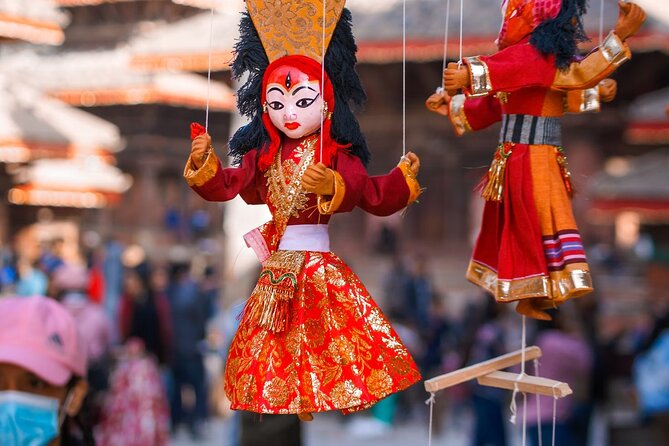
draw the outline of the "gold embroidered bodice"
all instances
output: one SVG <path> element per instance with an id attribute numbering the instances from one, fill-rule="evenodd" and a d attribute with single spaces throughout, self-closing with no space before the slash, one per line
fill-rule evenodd
<path id="1" fill-rule="evenodd" d="M 302 188 L 301 180 L 307 168 L 313 161 L 315 153 L 315 147 L 318 140 L 317 136 L 313 136 L 304 140 L 285 160 L 281 161 L 282 155 L 282 150 L 278 150 L 275 158 L 272 164 L 265 174 L 268 188 L 267 203 L 279 232 L 282 233 L 291 217 L 298 217 L 300 211 L 304 210 L 308 201 L 307 192 Z"/>

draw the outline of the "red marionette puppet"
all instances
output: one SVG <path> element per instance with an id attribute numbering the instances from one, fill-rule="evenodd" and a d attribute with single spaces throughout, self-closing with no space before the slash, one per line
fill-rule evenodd
<path id="1" fill-rule="evenodd" d="M 337 409 L 347 413 L 365 409 L 392 393 L 405 389 L 420 379 L 415 363 L 357 276 L 330 250 L 327 226 L 332 214 L 351 211 L 356 206 L 375 215 L 389 215 L 404 208 L 418 197 L 420 190 L 416 177 L 419 167 L 418 157 L 409 152 L 387 176 L 369 177 L 364 165 L 370 155 L 349 103 L 361 103 L 365 96 L 354 68 L 356 60 L 350 13 L 341 1 L 328 1 L 325 70 L 321 67 L 322 0 L 283 2 L 249 1 L 240 26 L 241 34 L 232 68 L 236 77 L 248 72 L 250 77 L 239 92 L 238 108 L 252 120 L 232 137 L 229 150 L 240 166 L 224 169 L 210 146 L 209 134 L 195 137 L 184 175 L 189 185 L 204 199 L 224 202 L 239 195 L 249 204 L 267 204 L 274 219 L 244 237 L 264 265 L 259 280 L 246 306 L 228 355 L 224 385 L 233 408 L 261 413 L 298 414 L 303 421 L 311 419 L 311 413 Z"/>
<path id="2" fill-rule="evenodd" d="M 571 185 L 561 141 L 560 118 L 566 111 L 584 111 L 598 107 L 598 92 L 605 101 L 615 96 L 615 83 L 609 80 L 597 85 L 631 56 L 625 40 L 639 29 L 645 18 L 643 10 L 632 3 L 621 3 L 619 19 L 614 29 L 595 51 L 580 59 L 576 57 L 577 43 L 585 39 L 581 18 L 586 9 L 585 0 L 505 0 L 502 7 L 504 20 L 498 40 L 499 52 L 489 56 L 465 57 L 461 66 L 451 63 L 444 73 L 444 88 L 452 94 L 436 93 L 427 100 L 429 110 L 448 115 L 458 134 L 481 129 L 502 120 L 498 149 L 483 186 L 483 196 L 486 200 L 481 229 L 467 273 L 467 278 L 492 293 L 499 302 L 518 301 L 517 312 L 539 319 L 550 319 L 543 309 L 554 307 L 566 300 L 592 291 L 592 282 L 582 243 L 571 209 Z M 453 95 L 461 89 L 465 94 Z"/>

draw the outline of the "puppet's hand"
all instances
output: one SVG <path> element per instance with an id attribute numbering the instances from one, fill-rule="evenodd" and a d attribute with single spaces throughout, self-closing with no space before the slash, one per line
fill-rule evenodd
<path id="1" fill-rule="evenodd" d="M 443 75 L 444 87 L 450 96 L 452 96 L 456 94 L 458 90 L 470 87 L 470 79 L 469 68 L 465 65 L 458 66 L 458 63 L 450 62 Z"/>
<path id="2" fill-rule="evenodd" d="M 448 116 L 449 112 L 450 96 L 444 91 L 440 90 L 433 94 L 426 100 L 425 104 L 427 109 L 433 112 L 440 114 L 444 116 Z"/>
<path id="3" fill-rule="evenodd" d="M 616 24 L 614 30 L 620 39 L 624 41 L 629 37 L 635 34 L 644 22 L 646 17 L 645 11 L 636 4 L 619 1 L 619 16 Z"/>
<path id="4" fill-rule="evenodd" d="M 616 95 L 617 91 L 617 83 L 614 79 L 606 78 L 599 82 L 598 87 L 598 91 L 602 102 L 609 102 L 613 101 Z"/>
<path id="5" fill-rule="evenodd" d="M 411 172 L 412 172 L 414 176 L 418 175 L 420 168 L 420 161 L 418 156 L 412 152 L 409 152 L 401 158 L 400 163 L 406 164 Z"/>
<path id="6" fill-rule="evenodd" d="M 329 169 L 322 163 L 308 166 L 302 178 L 301 184 L 306 191 L 318 194 L 319 195 L 330 196 L 334 194 L 335 190 L 335 179 L 333 171 Z"/>
<path id="7" fill-rule="evenodd" d="M 190 153 L 191 161 L 198 170 L 205 162 L 211 146 L 211 138 L 209 134 L 205 133 L 201 135 L 196 137 L 192 142 L 191 151 Z"/>

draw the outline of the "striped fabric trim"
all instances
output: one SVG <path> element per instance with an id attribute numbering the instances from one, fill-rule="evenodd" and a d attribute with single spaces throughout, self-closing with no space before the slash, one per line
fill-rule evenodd
<path id="1" fill-rule="evenodd" d="M 543 236 L 543 243 L 544 251 L 547 263 L 548 271 L 559 271 L 564 269 L 566 264 L 579 263 L 587 263 L 587 261 L 582 243 L 580 234 L 575 230 L 563 230 L 553 235 Z"/>
<path id="2" fill-rule="evenodd" d="M 499 139 L 500 143 L 511 142 L 523 144 L 546 145 L 550 145 L 561 146 L 561 130 L 560 119 L 556 117 L 547 117 L 516 114 L 504 114 L 502 117 L 502 125 Z"/>

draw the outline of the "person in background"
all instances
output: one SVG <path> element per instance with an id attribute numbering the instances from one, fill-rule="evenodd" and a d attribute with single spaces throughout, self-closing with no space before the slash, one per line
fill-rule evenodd
<path id="1" fill-rule="evenodd" d="M 97 424 L 103 395 L 107 389 L 112 358 L 110 350 L 113 338 L 112 324 L 103 307 L 92 301 L 88 293 L 90 278 L 89 272 L 84 265 L 67 262 L 56 268 L 52 275 L 50 286 L 51 293 L 66 309 L 73 317 L 81 334 L 88 359 L 87 379 L 89 384 L 89 410 L 87 415 L 93 424 Z"/>
<path id="2" fill-rule="evenodd" d="M 7 297 L 0 300 L 0 445 L 5 446 L 91 446 L 95 445 L 91 429 L 78 414 L 86 412 L 82 408 L 88 389 L 86 378 L 87 361 L 85 348 L 73 318 L 63 306 L 51 299 L 40 297 L 19 298 Z"/>
<path id="3" fill-rule="evenodd" d="M 16 278 L 15 291 L 18 296 L 45 296 L 47 292 L 48 282 L 48 277 L 39 267 L 39 261 L 41 254 L 41 249 L 34 230 L 30 228 L 26 228 L 18 233 L 15 240 L 16 256 Z"/>
<path id="4" fill-rule="evenodd" d="M 172 340 L 172 328 L 170 306 L 162 288 L 158 274 L 158 270 L 151 272 L 148 264 L 144 263 L 132 269 L 126 270 L 123 293 L 119 311 L 119 328 L 122 342 L 126 342 L 131 338 L 137 338 L 142 340 L 147 353 L 153 356 L 159 365 L 167 364 Z"/>
<path id="5" fill-rule="evenodd" d="M 168 402 L 159 371 L 154 356 L 146 354 L 143 343 L 139 338 L 132 338 L 123 346 L 117 359 L 117 365 L 111 375 L 109 388 L 102 407 L 100 423 L 96 433 L 97 446 L 167 446 L 169 442 L 169 413 Z"/>
<path id="6" fill-rule="evenodd" d="M 190 265 L 186 263 L 172 265 L 168 295 L 171 307 L 173 330 L 173 340 L 171 358 L 174 387 L 171 404 L 172 427 L 175 431 L 181 423 L 185 423 L 194 439 L 199 439 L 202 435 L 202 425 L 207 417 L 207 404 L 206 377 L 204 365 L 204 340 L 206 336 L 206 324 L 211 315 L 212 306 L 207 295 L 190 275 Z M 188 408 L 184 407 L 181 395 L 184 387 L 190 387 L 195 395 L 195 402 L 194 407 Z"/>
<path id="7" fill-rule="evenodd" d="M 555 444 L 579 446 L 585 446 L 587 442 L 587 428 L 590 419 L 589 388 L 594 357 L 586 339 L 575 324 L 577 318 L 572 313 L 568 316 L 564 313 L 575 307 L 565 304 L 557 311 L 551 310 L 552 321 L 538 321 L 535 344 L 545 353 L 540 362 L 540 374 L 544 377 L 569 383 L 574 393 L 568 398 L 559 399 L 556 404 Z M 527 398 L 527 417 L 528 433 L 537 433 L 537 423 L 541 428 L 541 443 L 536 434 L 529 435 L 532 444 L 552 445 L 553 425 L 553 397 L 541 397 L 539 414 L 537 410 L 537 398 L 533 396 Z"/>
<path id="8" fill-rule="evenodd" d="M 73 316 L 82 335 L 89 360 L 92 364 L 100 360 L 107 354 L 112 342 L 112 331 L 111 322 L 101 306 L 91 301 L 87 293 L 89 282 L 89 272 L 83 264 L 65 263 L 54 271 L 51 282 L 51 288 L 54 295 Z"/>
<path id="9" fill-rule="evenodd" d="M 504 404 L 508 396 L 505 390 L 488 387 L 473 385 L 471 393 L 471 400 L 473 405 L 475 421 L 473 427 L 472 446 L 506 446 L 507 442 L 504 415 Z M 465 357 L 468 365 L 482 362 L 506 353 L 504 330 L 501 320 L 502 307 L 493 300 L 486 297 L 481 317 L 478 318 L 478 324 L 473 333 L 473 341 L 470 347 L 466 349 Z"/>

